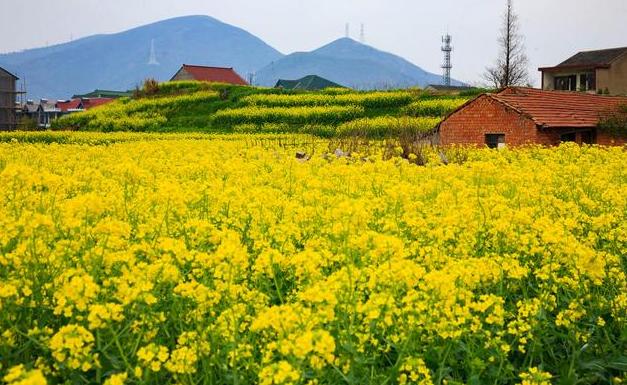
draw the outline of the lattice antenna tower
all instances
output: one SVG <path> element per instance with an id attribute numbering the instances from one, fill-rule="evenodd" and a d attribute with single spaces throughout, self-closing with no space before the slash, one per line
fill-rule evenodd
<path id="1" fill-rule="evenodd" d="M 151 46 L 150 55 L 148 63 L 148 65 L 159 65 L 159 63 L 157 60 L 155 46 L 154 38 L 151 41 Z"/>
<path id="2" fill-rule="evenodd" d="M 444 64 L 442 65 L 443 73 L 443 82 L 445 86 L 451 86 L 451 68 L 452 70 L 451 54 L 453 50 L 452 43 L 452 39 L 451 35 L 447 33 L 446 35 L 442 37 L 442 42 L 443 44 L 441 49 L 444 54 Z"/>
<path id="3" fill-rule="evenodd" d="M 360 41 L 363 45 L 364 44 L 366 43 L 365 30 L 365 26 L 362 22 L 360 32 Z"/>

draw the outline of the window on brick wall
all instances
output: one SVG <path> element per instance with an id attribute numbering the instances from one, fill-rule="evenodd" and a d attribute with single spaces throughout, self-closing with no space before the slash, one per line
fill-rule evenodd
<path id="1" fill-rule="evenodd" d="M 486 134 L 485 137 L 485 144 L 486 144 L 488 148 L 501 148 L 505 147 L 505 134 Z"/>

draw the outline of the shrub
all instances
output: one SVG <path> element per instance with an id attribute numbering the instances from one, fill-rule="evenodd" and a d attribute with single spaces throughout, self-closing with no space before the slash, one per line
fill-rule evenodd
<path id="1" fill-rule="evenodd" d="M 623 137 L 627 136 L 627 103 L 619 106 L 617 110 L 603 114 L 598 126 L 599 130 L 603 131 L 614 137 Z"/>
<path id="2" fill-rule="evenodd" d="M 159 92 L 159 83 L 155 79 L 149 78 L 144 81 L 142 90 L 144 94 L 144 95 L 148 96 L 155 95 Z"/>

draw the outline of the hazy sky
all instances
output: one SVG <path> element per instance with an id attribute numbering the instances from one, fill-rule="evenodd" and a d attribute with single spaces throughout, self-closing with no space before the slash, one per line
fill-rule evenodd
<path id="1" fill-rule="evenodd" d="M 209 15 L 249 31 L 284 53 L 314 49 L 344 35 L 345 23 L 350 22 L 352 38 L 359 38 L 359 25 L 364 22 L 367 44 L 400 55 L 429 71 L 441 73 L 440 36 L 448 30 L 454 40 L 453 77 L 471 82 L 480 81 L 483 70 L 497 54 L 496 33 L 499 27 L 505 0 L 82 0 L 32 1 L 0 0 L 0 53 L 60 43 L 98 33 L 115 33 L 140 25 L 176 16 L 199 14 Z M 538 84 L 537 67 L 555 64 L 580 50 L 627 46 L 627 0 L 516 0 L 515 6 L 520 18 L 522 31 L 525 35 L 532 79 Z"/>

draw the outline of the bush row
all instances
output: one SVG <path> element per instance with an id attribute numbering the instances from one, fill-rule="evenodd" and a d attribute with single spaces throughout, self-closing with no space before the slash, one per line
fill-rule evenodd
<path id="1" fill-rule="evenodd" d="M 353 106 L 325 106 L 303 107 L 275 107 L 273 108 L 252 106 L 242 108 L 221 110 L 216 112 L 213 118 L 213 127 L 232 127 L 238 125 L 252 123 L 252 124 L 275 123 L 298 124 L 340 124 L 344 122 L 358 118 L 364 115 L 364 111 L 363 107 Z"/>
<path id="2" fill-rule="evenodd" d="M 440 122 L 440 118 L 426 117 L 402 117 L 382 116 L 380 117 L 359 119 L 342 124 L 337 129 L 337 136 L 355 136 L 373 138 L 384 138 L 402 135 L 408 135 L 421 136 L 429 134 L 436 126 Z"/>
<path id="3" fill-rule="evenodd" d="M 322 94 L 303 94 L 283 95 L 261 94 L 252 95 L 242 98 L 242 102 L 249 105 L 272 107 L 318 106 L 327 106 L 336 105 L 340 106 L 353 105 L 369 108 L 381 108 L 402 107 L 412 102 L 412 94 L 405 92 L 369 92 L 367 93 Z"/>
<path id="4" fill-rule="evenodd" d="M 407 106 L 402 110 L 403 114 L 416 117 L 425 116 L 445 116 L 452 112 L 468 101 L 466 98 L 456 98 L 452 99 L 431 99 L 414 102 Z"/>
<path id="5" fill-rule="evenodd" d="M 139 99 L 132 99 L 124 98 L 91 110 L 65 116 L 53 122 L 53 129 L 72 129 L 109 132 L 114 131 L 145 131 L 156 130 L 168 122 L 168 117 L 179 112 L 180 110 L 203 103 L 208 103 L 219 99 L 218 93 L 213 91 L 203 91 L 186 95 Z"/>

